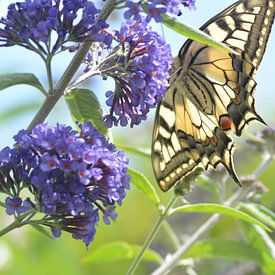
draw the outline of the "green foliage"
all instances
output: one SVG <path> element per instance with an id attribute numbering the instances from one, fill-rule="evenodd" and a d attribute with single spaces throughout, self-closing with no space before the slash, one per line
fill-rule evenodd
<path id="1" fill-rule="evenodd" d="M 226 45 L 218 41 L 217 41 L 210 36 L 208 35 L 204 32 L 198 29 L 188 25 L 179 21 L 173 17 L 167 14 L 162 14 L 163 21 L 162 21 L 164 25 L 165 25 L 170 29 L 178 33 L 191 39 L 206 45 L 222 50 L 226 52 L 235 53 L 235 51 Z M 144 12 L 148 14 L 148 5 L 144 4 L 142 5 Z"/>
<path id="2" fill-rule="evenodd" d="M 109 243 L 101 246 L 85 257 L 83 258 L 82 262 L 88 264 L 96 264 L 100 263 L 102 264 L 115 261 L 124 260 L 134 260 L 141 250 L 141 246 L 137 245 L 129 244 L 130 243 L 116 241 L 116 242 Z M 163 261 L 162 257 L 155 250 L 148 249 L 143 256 L 143 260 L 149 262 L 157 264 L 161 264 Z"/>
<path id="3" fill-rule="evenodd" d="M 142 148 L 133 147 L 128 145 L 120 144 L 116 145 L 122 150 L 126 151 L 127 153 L 136 155 L 141 157 L 144 158 L 145 161 L 150 161 L 151 157 L 150 149 Z"/>
<path id="4" fill-rule="evenodd" d="M 192 212 L 195 213 L 218 213 L 218 214 L 230 216 L 235 218 L 238 219 L 244 220 L 250 223 L 256 224 L 258 225 L 267 231 L 271 231 L 270 229 L 256 219 L 249 215 L 239 210 L 226 206 L 218 204 L 209 203 L 207 204 L 198 204 L 186 205 L 179 207 L 176 208 L 171 211 L 170 210 L 169 216 L 180 213 Z"/>
<path id="5" fill-rule="evenodd" d="M 203 241 L 199 241 L 186 252 L 183 256 L 184 258 L 207 259 L 220 258 L 229 260 L 240 261 L 240 260 L 245 261 L 253 261 L 260 264 L 260 255 L 259 251 L 252 246 L 246 243 L 229 240 L 216 238 L 217 239 L 208 239 Z"/>
<path id="6" fill-rule="evenodd" d="M 103 111 L 97 97 L 91 90 L 87 89 L 72 89 L 65 97 L 68 106 L 70 110 L 71 115 L 74 122 L 78 121 L 83 125 L 86 121 L 90 121 L 97 130 L 103 135 L 107 135 L 107 130 L 102 120 Z"/>
<path id="7" fill-rule="evenodd" d="M 142 174 L 132 169 L 128 169 L 128 174 L 131 175 L 132 179 L 131 178 L 131 183 L 135 186 L 149 198 L 154 204 L 158 206 L 160 204 L 160 200 L 155 190 L 148 179 Z"/>
<path id="8" fill-rule="evenodd" d="M 163 24 L 174 31 L 184 36 L 186 36 L 191 39 L 206 45 L 222 50 L 228 52 L 235 53 L 235 51 L 226 45 L 222 43 L 217 41 L 210 36 L 208 35 L 204 32 L 192 27 L 178 21 L 174 18 L 168 15 L 165 14 L 161 17 L 163 17 Z"/>
<path id="9" fill-rule="evenodd" d="M 45 95 L 47 94 L 44 88 L 38 79 L 34 74 L 30 73 L 13 73 L 11 74 L 6 74 L 0 75 L 0 90 L 2 90 L 15 85 L 23 84 L 30 85 L 35 87 Z"/>
<path id="10" fill-rule="evenodd" d="M 243 235 L 246 240 L 246 242 L 256 250 L 258 251 L 259 255 L 259 262 L 264 273 L 270 275 L 275 273 L 275 245 L 273 241 L 267 233 L 261 228 L 259 226 L 240 222 L 241 230 L 242 228 Z"/>
<path id="11" fill-rule="evenodd" d="M 42 226 L 38 224 L 33 223 L 33 224 L 30 225 L 36 230 L 41 233 L 46 237 L 52 240 L 54 240 L 54 238 L 51 233 Z"/>
<path id="12" fill-rule="evenodd" d="M 40 106 L 40 104 L 36 103 L 27 103 L 23 104 L 21 103 L 20 105 L 16 106 L 14 106 L 10 109 L 6 111 L 1 113 L 0 120 L 3 123 L 16 118 L 21 115 L 23 115 L 29 112 L 38 110 Z"/>
<path id="13" fill-rule="evenodd" d="M 273 229 L 275 229 L 275 214 L 274 212 L 263 205 L 254 203 L 239 203 L 240 208 L 256 218 L 269 226 Z"/>

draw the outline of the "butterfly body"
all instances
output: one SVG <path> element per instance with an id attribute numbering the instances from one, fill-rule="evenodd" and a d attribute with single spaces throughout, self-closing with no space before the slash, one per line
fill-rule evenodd
<path id="1" fill-rule="evenodd" d="M 152 153 L 152 162 L 156 177 L 162 190 L 167 191 L 184 177 L 188 176 L 198 169 L 208 170 L 222 163 L 236 183 L 241 184 L 235 171 L 233 160 L 233 154 L 235 146 L 230 136 L 232 132 L 239 136 L 251 121 L 255 120 L 264 123 L 263 119 L 256 113 L 254 95 L 256 86 L 255 75 L 263 56 L 274 18 L 275 0 L 243 0 L 235 3 L 217 15 L 200 28 L 215 39 L 229 45 L 236 53 L 227 53 L 221 50 L 210 47 L 188 39 L 175 58 L 170 80 L 170 87 L 157 108 L 153 134 Z"/>

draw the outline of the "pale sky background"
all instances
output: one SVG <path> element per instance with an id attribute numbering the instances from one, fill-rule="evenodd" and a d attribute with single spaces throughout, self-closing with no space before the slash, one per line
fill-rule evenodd
<path id="1" fill-rule="evenodd" d="M 258 112 L 270 126 L 275 126 L 275 86 L 273 82 L 275 75 L 275 33 L 273 29 L 264 58 L 257 75 L 257 81 L 256 104 Z M 0 48 L 0 73 L 29 72 L 35 73 L 42 83 L 46 85 L 45 68 L 38 55 L 19 47 L 11 47 L 9 48 Z M 43 100 L 43 96 L 31 86 L 20 85 L 4 90 L 0 91 L 0 117 L 6 112 L 23 103 L 34 103 L 41 104 Z M 197 8 L 195 11 L 183 10 L 184 14 L 181 18 L 182 21 L 192 26 L 199 27 L 205 22 L 217 13 L 226 7 L 235 2 L 231 0 L 222 1 L 204 0 L 197 0 Z M 4 146 L 13 144 L 12 136 L 17 133 L 20 129 L 27 127 L 35 113 L 31 111 L 22 116 L 11 119 L 4 123 L 0 122 L 0 149 Z M 72 122 L 66 108 L 66 106 L 62 100 L 56 107 L 54 113 L 49 117 L 48 121 L 52 124 L 59 122 L 67 123 L 71 124 Z M 174 54 L 176 54 L 186 39 L 186 38 L 164 28 L 165 39 L 170 43 Z M 53 67 L 55 78 L 55 82 L 61 76 L 72 55 L 62 54 L 56 58 Z M 100 81 L 95 81 L 91 87 L 102 98 L 102 102 L 106 101 L 103 96 L 105 92 L 110 89 L 105 82 L 98 79 Z M 7 5 L 14 1 L 0 0 L 0 16 L 6 15 Z M 154 27 L 161 32 L 162 32 L 159 24 Z M 248 128 L 252 131 L 257 123 L 253 123 L 253 127 Z M 120 26 L 120 22 L 116 22 L 116 27 Z M 151 117 L 153 117 L 155 111 L 151 111 Z M 103 1 L 96 1 L 101 3 Z"/>

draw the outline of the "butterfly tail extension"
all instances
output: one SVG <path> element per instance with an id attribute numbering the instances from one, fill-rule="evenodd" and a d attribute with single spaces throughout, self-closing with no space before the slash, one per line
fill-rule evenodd
<path id="1" fill-rule="evenodd" d="M 231 139 L 231 138 L 218 128 L 215 131 L 218 140 L 222 141 L 217 150 L 218 152 L 222 152 L 220 154 L 221 162 L 226 169 L 233 180 L 234 180 L 237 185 L 241 186 L 241 182 L 236 172 L 234 165 L 233 155 L 236 147 L 234 143 Z"/>
<path id="2" fill-rule="evenodd" d="M 257 84 L 255 80 L 256 69 L 250 60 L 246 53 L 242 53 L 242 55 L 240 56 L 231 55 L 232 59 L 232 66 L 234 70 L 227 79 L 226 87 L 227 91 L 229 91 L 234 94 L 229 105 L 227 107 L 228 114 L 233 123 L 234 127 L 234 131 L 239 137 L 252 120 L 257 120 L 257 121 L 266 125 L 264 121 L 256 111 L 254 93 L 255 95 L 256 86 Z"/>
<path id="3" fill-rule="evenodd" d="M 218 126 L 218 123 L 213 116 L 207 115 L 200 112 L 201 124 L 200 131 L 204 132 L 200 135 L 205 137 L 200 141 L 204 149 L 204 153 L 203 158 L 208 160 L 206 170 L 212 168 L 216 168 L 220 163 L 224 166 L 234 181 L 240 186 L 240 181 L 236 173 L 234 165 L 233 156 L 235 149 L 235 145 L 230 136 Z"/>

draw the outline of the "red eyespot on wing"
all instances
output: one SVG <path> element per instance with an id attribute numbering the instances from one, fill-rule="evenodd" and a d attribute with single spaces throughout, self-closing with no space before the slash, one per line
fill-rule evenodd
<path id="1" fill-rule="evenodd" d="M 230 116 L 224 115 L 220 117 L 219 122 L 220 127 L 222 131 L 227 131 L 232 129 L 232 120 L 228 117 Z"/>

